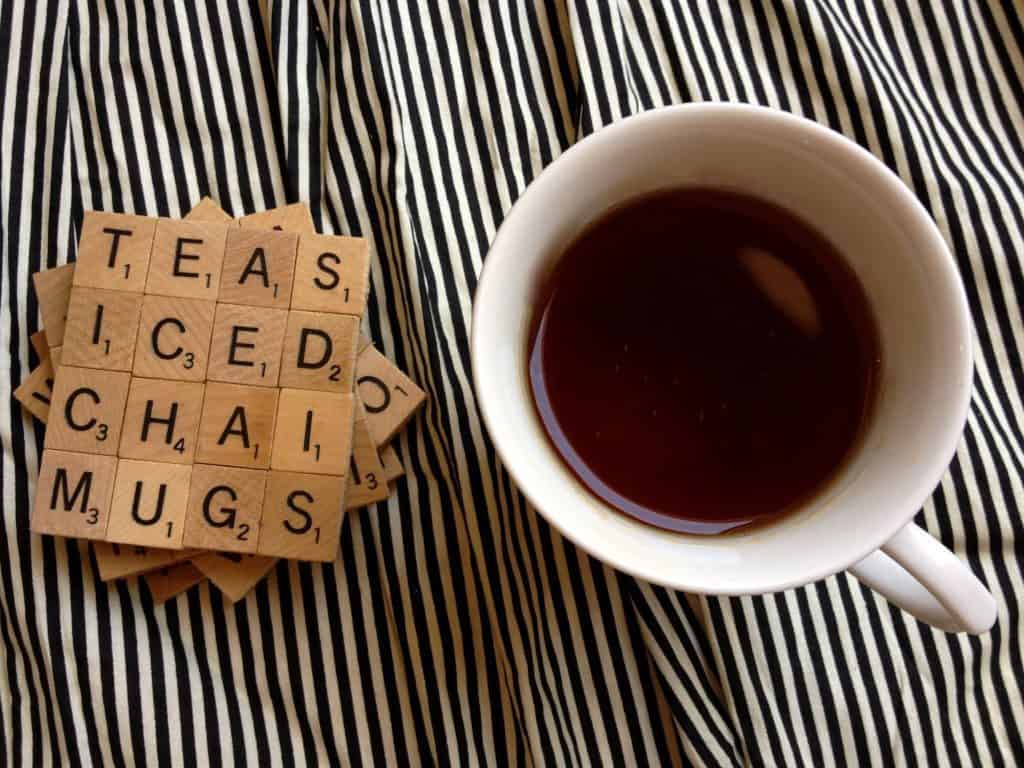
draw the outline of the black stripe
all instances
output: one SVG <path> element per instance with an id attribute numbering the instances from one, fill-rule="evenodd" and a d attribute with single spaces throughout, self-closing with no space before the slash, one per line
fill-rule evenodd
<path id="1" fill-rule="evenodd" d="M 139 665 L 139 646 L 140 640 L 136 632 L 133 600 L 127 584 L 122 580 L 116 583 L 114 588 L 120 604 L 122 637 L 124 648 L 124 660 L 119 660 L 122 664 L 127 689 L 117 692 L 119 696 L 123 696 L 130 716 L 134 713 L 141 713 L 142 701 L 142 683 Z M 145 735 L 141 728 L 129 727 L 128 732 L 132 750 L 132 761 L 137 765 L 146 766 Z"/>
<path id="2" fill-rule="evenodd" d="M 164 68 L 163 51 L 163 32 L 156 20 L 156 11 L 153 0 L 143 0 L 143 7 L 148 23 L 145 24 L 148 44 L 151 55 L 150 61 L 154 74 L 152 85 L 163 121 L 174 176 L 165 182 L 174 185 L 177 198 L 174 213 L 183 213 L 188 210 L 190 202 L 182 148 L 183 137 L 178 132 L 174 109 L 171 104 L 171 94 L 167 79 L 170 73 Z M 156 144 L 156 137 L 148 135 L 156 133 L 150 121 L 146 121 L 147 139 L 151 155 L 150 163 L 153 169 L 161 167 L 154 159 Z M 158 208 L 158 215 L 168 216 L 172 213 L 171 204 L 167 203 L 168 208 Z M 163 185 L 155 185 L 162 191 Z M 147 104 L 151 103 L 146 96 Z M 189 152 L 193 151 L 190 145 Z"/>
<path id="3" fill-rule="evenodd" d="M 707 602 L 709 616 L 715 632 L 719 638 L 718 646 L 721 652 L 723 670 L 731 692 L 732 703 L 736 713 L 735 718 L 743 732 L 746 745 L 756 744 L 757 739 L 753 729 L 753 717 L 744 693 L 744 689 L 728 637 L 722 605 L 723 600 L 713 599 Z M 750 638 L 742 617 L 742 607 L 740 599 L 732 598 L 729 602 L 731 615 L 736 619 L 733 625 L 736 631 L 739 647 L 745 650 L 749 649 Z M 766 729 L 772 757 L 775 765 L 781 765 L 785 763 L 778 735 L 774 729 Z M 765 722 L 772 722 L 775 718 L 760 686 L 753 686 Z M 757 759 L 747 753 L 746 760 Z M 755 668 L 748 657 L 748 664 Z"/>
<path id="4" fill-rule="evenodd" d="M 170 735 L 168 729 L 167 707 L 168 697 L 166 686 L 162 643 L 153 605 L 151 601 L 144 601 L 142 605 L 143 618 L 146 630 L 151 668 L 149 684 L 152 692 L 154 722 L 151 733 L 155 736 L 157 764 L 161 766 L 171 765 L 171 756 Z"/>
<path id="5" fill-rule="evenodd" d="M 46 682 L 36 615 L 36 604 L 32 598 L 31 553 L 28 530 L 28 511 L 30 507 L 27 472 L 25 421 L 19 407 L 8 401 L 11 412 L 10 449 L 14 465 L 21 470 L 15 473 L 13 488 L 0 478 L 0 490 L 6 500 L 14 498 L 16 514 L 23 519 L 16 521 L 15 535 L 17 560 L 23 591 L 18 601 L 24 608 L 24 627 L 13 621 L 11 627 L 25 671 L 25 681 L 29 693 L 33 764 L 41 764 L 45 750 L 43 726 L 39 710 L 40 698 L 32 679 L 34 674 L 39 674 L 52 753 L 57 753 L 56 733 L 50 687 Z M 22 352 L 29 329 L 24 327 L 17 313 L 12 312 L 10 319 L 10 381 L 20 381 L 23 376 L 21 362 Z M 12 212 L 20 212 L 20 202 L 25 182 L 25 167 L 16 162 L 10 169 L 10 195 L 4 207 Z M 18 307 L 19 276 L 17 258 L 5 258 L 4 292 L 11 307 Z M 19 93 L 25 93 L 29 87 L 31 50 L 21 49 L 19 61 L 17 87 Z M 15 564 L 4 557 L 0 559 L 0 574 L 8 607 L 14 597 L 12 570 Z M 31 243 L 21 243 L 18 228 L 7 228 L 1 235 L 5 235 L 4 255 L 17 254 Z M 14 125 L 25 125 L 28 102 L 20 98 L 14 106 Z M 25 152 L 25 131 L 14 131 L 13 157 L 23 157 Z M 11 552 L 6 526 L 0 526 L 0 551 Z M 28 40 L 33 37 L 35 17 L 25 19 Z"/>
<path id="6" fill-rule="evenodd" d="M 68 567 L 70 625 L 72 641 L 75 678 L 81 701 L 80 719 L 73 722 L 84 729 L 89 750 L 89 763 L 96 764 L 102 761 L 98 731 L 96 723 L 96 709 L 91 696 L 85 694 L 91 691 L 90 683 L 91 675 L 90 664 L 80 662 L 89 657 L 85 632 L 86 619 L 85 612 L 86 589 L 83 576 L 84 561 L 80 555 L 79 543 L 69 540 L 65 544 Z M 96 574 L 96 565 L 89 546 L 91 573 Z M 83 761 L 80 755 L 77 760 Z"/>
<path id="7" fill-rule="evenodd" d="M 329 596 L 327 610 L 339 691 L 353 690 L 348 668 L 350 663 L 345 647 L 345 631 L 337 601 L 332 596 L 342 594 L 335 575 L 337 565 L 324 569 L 324 591 Z M 343 529 L 341 544 L 341 561 L 349 587 L 348 600 L 352 615 L 355 647 L 365 647 L 369 640 L 366 634 L 358 591 L 354 585 L 358 583 L 354 561 L 355 557 L 352 544 L 354 527 L 363 527 L 355 520 Z M 347 697 L 341 696 L 342 716 L 348 749 L 346 760 L 354 765 L 363 765 L 361 753 L 358 748 L 358 728 L 353 702 Z M 368 711 L 377 712 L 372 674 L 368 667 L 369 662 L 366 654 L 360 654 L 358 659 L 360 680 Z M 369 732 L 374 764 L 380 765 L 386 763 L 381 726 L 375 717 L 365 723 Z M 396 703 L 389 695 L 388 700 L 391 710 L 389 714 L 392 723 L 400 719 L 400 709 L 395 708 Z M 392 728 L 392 732 L 397 736 L 402 730 Z M 396 756 L 401 753 L 396 748 Z M 405 762 L 409 759 L 403 755 Z"/>
<path id="8" fill-rule="evenodd" d="M 210 590 L 210 607 L 212 614 L 215 642 L 221 678 L 227 683 L 222 688 L 225 699 L 232 743 L 232 749 L 235 761 L 244 761 L 246 755 L 242 725 L 242 713 L 238 698 L 238 692 L 235 684 L 234 666 L 228 636 L 228 628 L 226 620 L 227 605 L 220 593 L 215 590 Z"/>
<path id="9" fill-rule="evenodd" d="M 248 711 L 252 718 L 255 738 L 257 765 L 270 766 L 269 738 L 264 713 L 264 705 L 255 673 L 257 662 L 254 651 L 249 626 L 248 601 L 240 601 L 234 606 L 235 623 L 241 656 L 241 667 L 245 683 Z"/>
<path id="10" fill-rule="evenodd" d="M 778 652 L 767 612 L 766 600 L 755 598 L 749 601 L 754 614 L 754 621 L 762 644 L 768 673 L 772 684 L 773 700 L 778 708 L 778 718 L 773 718 L 770 712 L 765 709 L 766 702 L 759 696 L 759 704 L 767 722 L 777 721 L 781 723 L 797 762 L 802 765 L 805 763 L 794 727 L 795 714 L 790 709 L 786 693 L 787 687 L 782 674 L 783 661 Z M 751 639 L 746 627 L 746 612 L 744 602 L 738 602 L 740 609 L 736 624 L 738 642 L 741 646 L 750 646 Z M 735 610 L 737 602 L 732 603 Z M 760 685 L 754 687 L 759 689 Z"/>
<path id="11" fill-rule="evenodd" d="M 308 563 L 299 563 L 298 568 L 299 583 L 302 591 L 302 599 L 305 615 L 306 632 L 308 640 L 308 656 L 311 681 L 317 709 L 313 714 L 313 722 L 319 721 L 322 741 L 330 764 L 339 764 L 338 750 L 334 742 L 331 719 L 326 717 L 317 717 L 318 713 L 329 712 L 331 708 L 328 700 L 326 686 L 326 675 L 316 673 L 326 667 L 321 642 L 320 619 L 318 612 L 318 601 L 313 581 L 312 566 Z M 335 659 L 336 665 L 340 661 Z"/>
<path id="12" fill-rule="evenodd" d="M 208 661 L 209 656 L 203 623 L 201 598 L 197 590 L 190 590 L 186 595 L 191 633 L 202 695 L 206 735 L 206 750 L 212 764 L 221 764 L 223 757 L 219 732 L 219 721 L 213 687 L 213 677 Z"/>
<path id="13" fill-rule="evenodd" d="M 275 718 L 278 741 L 281 745 L 281 758 L 284 766 L 295 766 L 295 757 L 291 749 L 292 739 L 284 703 L 284 694 L 277 669 L 274 626 L 271 617 L 268 583 L 265 579 L 256 587 L 256 600 L 266 678 Z M 283 561 L 274 570 L 279 573 L 288 567 Z"/>
<path id="14" fill-rule="evenodd" d="M 648 712 L 659 713 L 659 701 L 671 694 L 662 687 L 662 680 L 658 675 L 643 637 L 638 616 L 634 610 L 628 609 L 623 611 L 627 631 L 628 651 L 631 652 L 637 667 L 645 706 Z M 661 716 L 652 716 L 650 724 L 659 763 L 671 764 L 673 754 L 679 754 L 681 747 L 674 730 L 666 730 Z M 635 582 L 620 573 L 616 573 L 620 593 L 628 597 L 630 607 L 636 599 L 643 599 L 637 593 Z"/>
<path id="15" fill-rule="evenodd" d="M 316 747 L 311 726 L 311 715 L 306 708 L 301 676 L 304 668 L 308 670 L 310 666 L 303 664 L 295 631 L 281 633 L 285 650 L 291 688 L 291 698 L 305 755 L 305 763 L 310 764 L 316 761 Z M 276 568 L 279 588 L 278 599 L 283 617 L 295 616 L 294 591 L 290 583 L 288 561 L 280 560 Z"/>
<path id="16" fill-rule="evenodd" d="M 188 665 L 177 601 L 172 601 L 168 606 L 166 612 L 167 625 L 173 654 L 178 692 L 179 719 L 181 731 L 182 752 L 180 757 L 184 765 L 196 765 L 197 756 L 196 737 L 192 704 L 192 695 L 188 673 Z"/>
<path id="17" fill-rule="evenodd" d="M 16 652 L 12 642 L 7 613 L 3 605 L 0 605 L 0 638 L 2 638 L 5 652 L 4 657 L 7 661 L 7 680 L 11 693 L 11 704 L 10 731 L 4 731 L 5 737 L 4 747 L 6 744 L 6 735 L 9 734 L 11 739 L 11 755 L 22 755 L 22 734 L 23 730 L 21 717 L 22 697 L 16 670 Z"/>

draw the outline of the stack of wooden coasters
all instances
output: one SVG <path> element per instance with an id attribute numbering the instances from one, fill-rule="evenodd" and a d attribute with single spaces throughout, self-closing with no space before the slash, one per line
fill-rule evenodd
<path id="1" fill-rule="evenodd" d="M 344 512 L 384 499 L 403 468 L 389 443 L 425 400 L 424 393 L 371 345 L 359 331 L 369 289 L 369 252 L 364 239 L 316 234 L 308 208 L 300 203 L 234 220 L 206 198 L 182 220 L 97 212 L 84 214 L 76 263 L 34 275 L 44 329 L 31 338 L 41 362 L 14 394 L 47 428 L 31 521 L 33 532 L 92 540 L 102 580 L 142 575 L 158 602 L 208 578 L 233 602 L 248 592 L 280 558 L 327 562 L 336 559 Z"/>

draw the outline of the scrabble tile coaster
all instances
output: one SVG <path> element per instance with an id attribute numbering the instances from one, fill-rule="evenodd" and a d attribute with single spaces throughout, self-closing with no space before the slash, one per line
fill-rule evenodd
<path id="1" fill-rule="evenodd" d="M 196 221 L 202 221 L 225 224 L 230 228 L 237 227 L 237 222 L 226 212 L 220 207 L 218 203 L 208 196 L 202 198 L 184 217 L 185 220 Z"/>
<path id="2" fill-rule="evenodd" d="M 73 280 L 73 286 L 134 292 L 140 295 L 145 288 L 157 219 L 148 217 L 117 213 L 88 211 L 84 213 Z M 54 339 L 52 343 L 57 344 L 58 340 Z"/>
<path id="3" fill-rule="evenodd" d="M 282 388 L 280 392 L 276 425 L 271 457 L 271 469 L 292 472 L 316 473 L 343 476 L 348 473 L 355 406 L 354 395 Z"/>
<path id="4" fill-rule="evenodd" d="M 142 576 L 142 580 L 146 585 L 155 604 L 162 604 L 187 591 L 193 587 L 205 581 L 205 576 L 190 563 L 185 562 L 161 568 L 147 573 Z"/>
<path id="5" fill-rule="evenodd" d="M 366 411 L 368 424 L 375 443 L 385 446 L 426 402 L 426 395 L 415 383 L 372 345 L 365 347 L 358 356 L 356 390 Z"/>
<path id="6" fill-rule="evenodd" d="M 194 559 L 193 563 L 225 596 L 232 603 L 239 601 L 257 584 L 266 577 L 277 562 L 277 558 L 258 555 L 219 552 L 205 554 Z"/>
<path id="7" fill-rule="evenodd" d="M 214 300 L 218 296 L 225 245 L 228 228 L 225 224 L 203 221 L 160 219 L 155 228 L 149 272 L 144 293 L 166 296 Z"/>
<path id="8" fill-rule="evenodd" d="M 267 476 L 265 471 L 197 464 L 193 466 L 184 541 L 185 546 L 203 549 L 239 552 L 256 552 L 259 541 L 262 509 Z"/>
<path id="9" fill-rule="evenodd" d="M 45 448 L 116 456 L 128 394 L 130 377 L 128 373 L 80 368 L 65 364 L 61 366 L 59 375 L 55 377 L 45 443 Z"/>
<path id="10" fill-rule="evenodd" d="M 45 331 L 33 338 L 41 364 L 21 398 L 33 400 L 36 415 L 50 420 L 45 454 L 60 465 L 49 480 L 55 504 L 33 515 L 33 527 L 47 528 L 55 517 L 64 536 L 76 524 L 105 531 L 85 530 L 82 537 L 108 538 L 95 549 L 107 576 L 146 573 L 159 584 L 172 572 L 192 582 L 203 577 L 178 559 L 206 548 L 225 550 L 212 561 L 229 599 L 241 597 L 269 571 L 278 556 L 328 562 L 336 557 L 343 510 L 387 498 L 387 479 L 403 472 L 394 451 L 383 446 L 424 401 L 422 392 L 386 362 L 373 361 L 366 351 L 375 352 L 358 330 L 369 284 L 369 254 L 364 240 L 315 234 L 306 205 L 286 206 L 236 222 L 206 198 L 183 221 L 89 212 L 77 263 L 36 277 Z M 356 426 L 355 386 L 376 394 L 380 396 Z M 68 515 L 88 497 L 87 524 Z M 161 576 L 150 569 L 171 567 Z"/>
<path id="11" fill-rule="evenodd" d="M 142 294 L 75 286 L 72 290 L 69 304 L 63 344 L 63 362 L 69 365 L 107 370 L 132 371 L 133 361 L 142 303 Z"/>
<path id="12" fill-rule="evenodd" d="M 120 459 L 118 465 L 106 536 L 108 542 L 174 549 L 180 549 L 182 545 L 192 467 L 185 465 Z"/>
<path id="13" fill-rule="evenodd" d="M 135 376 L 201 382 L 206 380 L 209 350 L 216 303 L 208 300 L 146 295 L 142 301 L 132 372 Z"/>
<path id="14" fill-rule="evenodd" d="M 343 477 L 271 471 L 267 483 L 259 545 L 259 554 L 296 559 L 327 562 L 333 561 L 337 556 L 343 512 L 345 482 Z"/>
<path id="15" fill-rule="evenodd" d="M 52 361 L 48 355 L 47 359 L 43 360 L 18 387 L 13 393 L 14 398 L 18 400 L 25 409 L 44 424 L 48 422 L 54 381 L 54 374 Z"/>
<path id="16" fill-rule="evenodd" d="M 228 232 L 220 287 L 219 302 L 282 309 L 288 309 L 290 305 L 298 237 L 295 233 L 250 229 L 235 229 Z"/>
<path id="17" fill-rule="evenodd" d="M 352 392 L 355 378 L 356 348 L 359 329 L 359 318 L 351 316 L 291 310 L 288 315 L 282 354 L 279 379 L 281 387 L 286 387 L 346 393 Z"/>
<path id="18" fill-rule="evenodd" d="M 238 223 L 241 229 L 262 229 L 283 231 L 304 234 L 315 234 L 315 228 L 311 212 L 307 204 L 300 202 L 260 212 L 253 213 L 240 218 Z"/>
<path id="19" fill-rule="evenodd" d="M 66 319 L 76 264 L 72 263 L 63 266 L 38 272 L 33 275 L 33 282 L 41 314 L 43 327 L 46 331 L 47 341 L 50 346 L 60 346 L 63 342 Z"/>
<path id="20" fill-rule="evenodd" d="M 101 541 L 93 541 L 92 546 L 100 579 L 104 582 L 140 574 L 187 560 L 200 554 L 198 550 L 189 549 L 173 550 L 118 544 Z"/>
<path id="21" fill-rule="evenodd" d="M 122 427 L 119 457 L 182 464 L 192 464 L 196 452 L 199 427 L 206 385 L 201 383 L 137 378 L 132 378 Z"/>
<path id="22" fill-rule="evenodd" d="M 207 374 L 208 381 L 213 381 L 269 387 L 278 387 L 282 347 L 289 312 L 285 310 L 218 303 L 216 308 Z"/>
<path id="23" fill-rule="evenodd" d="M 369 288 L 369 254 L 366 239 L 315 234 L 302 237 L 298 244 L 291 309 L 319 312 L 329 312 L 362 316 L 365 309 Z"/>
<path id="24" fill-rule="evenodd" d="M 400 459 L 393 445 L 390 444 L 380 449 L 380 458 L 383 466 L 386 479 L 389 484 L 401 477 L 406 473 Z"/>
<path id="25" fill-rule="evenodd" d="M 85 539 L 103 539 L 106 534 L 117 465 L 116 457 L 44 449 L 30 524 L 32 532 Z"/>
<path id="26" fill-rule="evenodd" d="M 346 509 L 356 509 L 386 499 L 389 493 L 385 470 L 376 446 L 371 437 L 364 413 L 358 408 L 353 430 L 352 453 L 347 481 L 345 500 Z"/>
<path id="27" fill-rule="evenodd" d="M 30 335 L 29 340 L 40 362 L 49 358 L 50 354 L 50 349 L 45 330 L 40 330 Z"/>
<path id="28" fill-rule="evenodd" d="M 208 464 L 255 468 L 266 468 L 270 466 L 279 393 L 278 389 L 208 382 L 205 389 L 196 456 L 196 461 Z"/>

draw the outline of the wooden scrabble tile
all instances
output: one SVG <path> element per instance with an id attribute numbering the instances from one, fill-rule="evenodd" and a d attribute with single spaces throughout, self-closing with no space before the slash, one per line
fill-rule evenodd
<path id="1" fill-rule="evenodd" d="M 50 361 L 55 373 L 59 368 L 62 362 L 63 346 L 58 346 L 50 348 Z"/>
<path id="2" fill-rule="evenodd" d="M 389 484 L 406 474 L 404 468 L 396 451 L 392 445 L 388 445 L 379 450 L 380 459 L 383 467 L 386 480 Z"/>
<path id="3" fill-rule="evenodd" d="M 40 363 L 18 387 L 12 395 L 36 418 L 45 424 L 48 420 L 54 382 L 54 373 L 51 360 L 49 357 Z"/>
<path id="4" fill-rule="evenodd" d="M 63 347 L 63 363 L 68 365 L 112 370 L 131 371 L 142 304 L 142 295 L 128 292 L 77 287 L 73 288 L 69 305 Z"/>
<path id="5" fill-rule="evenodd" d="M 138 378 L 132 377 L 124 416 L 118 455 L 123 458 L 182 464 L 190 464 L 194 461 L 205 390 L 204 383 Z"/>
<path id="6" fill-rule="evenodd" d="M 100 579 L 105 582 L 140 574 L 187 560 L 200 554 L 198 550 L 191 549 L 173 550 L 95 541 L 92 544 Z"/>
<path id="7" fill-rule="evenodd" d="M 50 414 L 45 439 L 45 447 L 49 449 L 115 456 L 119 445 L 126 402 L 128 396 L 130 373 L 80 368 L 65 364 L 55 378 Z"/>
<path id="8" fill-rule="evenodd" d="M 263 509 L 263 522 L 259 545 L 259 554 L 296 559 L 329 562 L 337 556 L 343 512 L 343 504 L 345 481 L 343 477 L 270 471 Z"/>
<path id="9" fill-rule="evenodd" d="M 351 450 L 354 409 L 354 396 L 350 394 L 330 393 L 282 388 L 280 393 L 270 468 L 277 470 L 342 476 L 347 474 Z"/>
<path id="10" fill-rule="evenodd" d="M 220 207 L 218 203 L 211 198 L 207 196 L 201 199 L 183 218 L 190 221 L 199 221 L 224 224 L 230 227 L 237 227 L 237 224 L 233 218 Z"/>
<path id="11" fill-rule="evenodd" d="M 290 307 L 298 234 L 268 230 L 233 229 L 228 231 L 219 297 L 220 302 L 285 309 Z"/>
<path id="12" fill-rule="evenodd" d="M 353 389 L 355 376 L 356 348 L 360 318 L 351 316 L 291 310 L 288 315 L 280 367 L 279 386 L 316 390 L 350 393 Z"/>
<path id="13" fill-rule="evenodd" d="M 239 601 L 267 576 L 277 562 L 277 558 L 258 555 L 227 552 L 206 553 L 192 562 L 225 596 L 232 603 Z"/>
<path id="14" fill-rule="evenodd" d="M 206 580 L 204 575 L 190 563 L 185 562 L 152 571 L 143 575 L 142 580 L 146 585 L 155 604 L 162 604 L 185 592 Z"/>
<path id="15" fill-rule="evenodd" d="M 195 461 L 210 464 L 255 468 L 269 468 L 278 402 L 278 389 L 207 382 Z"/>
<path id="16" fill-rule="evenodd" d="M 206 377 L 209 352 L 216 302 L 210 300 L 146 295 L 143 299 L 132 372 L 135 376 L 203 382 Z"/>
<path id="17" fill-rule="evenodd" d="M 146 283 L 146 293 L 168 296 L 214 300 L 218 296 L 225 245 L 228 228 L 225 224 L 195 221 L 160 219 L 156 227 L 149 273 Z"/>
<path id="18" fill-rule="evenodd" d="M 187 508 L 192 466 L 155 462 L 120 459 L 118 465 L 108 524 L 105 539 L 110 542 L 175 549 L 181 549 Z"/>
<path id="19" fill-rule="evenodd" d="M 48 342 L 45 330 L 41 330 L 32 334 L 29 338 L 30 343 L 35 351 L 40 361 L 48 359 L 50 355 Z"/>
<path id="20" fill-rule="evenodd" d="M 291 304 L 292 309 L 338 313 L 361 316 L 365 308 L 369 287 L 369 253 L 367 241 L 362 238 L 322 235 L 304 235 L 299 239 Z"/>
<path id="21" fill-rule="evenodd" d="M 366 411 L 369 427 L 376 445 L 385 445 L 391 440 L 426 401 L 426 394 L 388 359 L 372 346 L 367 346 L 360 354 L 357 361 L 357 392 Z"/>
<path id="22" fill-rule="evenodd" d="M 33 274 L 33 281 L 42 320 L 43 327 L 46 331 L 48 343 L 54 347 L 63 344 L 65 325 L 76 264 L 72 263 Z"/>
<path id="23" fill-rule="evenodd" d="M 371 339 L 364 333 L 360 332 L 357 348 L 357 353 L 361 353 L 366 347 L 371 345 L 372 343 Z"/>
<path id="24" fill-rule="evenodd" d="M 315 227 L 309 206 L 304 202 L 300 202 L 247 215 L 239 218 L 239 226 L 243 229 L 262 229 L 275 230 L 298 233 L 315 233 Z"/>
<path id="25" fill-rule="evenodd" d="M 117 464 L 116 457 L 52 450 L 44 450 L 37 484 L 30 529 L 37 533 L 89 539 L 103 539 L 106 533 Z"/>
<path id="26" fill-rule="evenodd" d="M 357 406 L 357 416 L 354 423 L 352 443 L 352 453 L 345 497 L 345 510 L 355 509 L 386 499 L 389 494 L 385 473 L 376 445 L 373 441 L 368 428 L 365 417 Z"/>
<path id="27" fill-rule="evenodd" d="M 84 214 L 73 281 L 74 286 L 79 286 L 142 293 L 146 284 L 157 219 L 127 214 L 88 211 Z"/>
<path id="28" fill-rule="evenodd" d="M 268 473 L 264 471 L 198 464 L 193 467 L 184 540 L 185 546 L 206 549 L 241 552 L 255 552 L 258 545 L 264 494 Z"/>
<path id="29" fill-rule="evenodd" d="M 282 347 L 288 314 L 286 310 L 217 303 L 207 373 L 208 380 L 250 385 L 276 387 L 278 383 Z"/>

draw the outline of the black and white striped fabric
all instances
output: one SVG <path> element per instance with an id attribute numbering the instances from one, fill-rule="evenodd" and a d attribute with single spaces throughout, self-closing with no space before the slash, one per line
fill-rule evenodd
<path id="1" fill-rule="evenodd" d="M 1024 379 L 1021 295 L 1024 290 L 1024 21 L 1014 1 L 750 0 L 525 0 L 515 3 L 274 0 L 231 3 L 146 0 L 0 0 L 0 337 L 5 348 L 1 409 L 3 521 L 0 532 L 0 764 L 397 764 L 996 765 L 1024 763 L 1021 599 L 1024 594 Z M 538 171 L 578 138 L 623 116 L 659 105 L 696 100 L 754 101 L 808 116 L 855 139 L 899 173 L 933 215 L 959 261 L 977 329 L 977 370 L 969 424 L 954 463 L 917 521 L 970 563 L 1000 601 L 998 624 L 984 637 L 943 635 L 915 622 L 845 576 L 764 598 L 707 599 L 652 587 L 607 569 L 558 537 L 518 494 L 484 434 L 471 383 L 467 341 L 475 281 L 502 216 Z M 367 332 L 431 394 L 428 410 L 399 441 L 408 476 L 390 501 L 346 520 L 339 561 L 328 567 L 282 563 L 252 595 L 232 608 L 206 585 L 158 608 L 135 583 L 101 584 L 87 546 L 27 531 L 43 433 L 8 396 L 33 365 L 26 337 L 39 326 L 29 274 L 73 258 L 77 224 L 86 208 L 179 216 L 206 193 L 236 214 L 307 199 L 320 229 L 369 237 L 374 255 Z"/>

